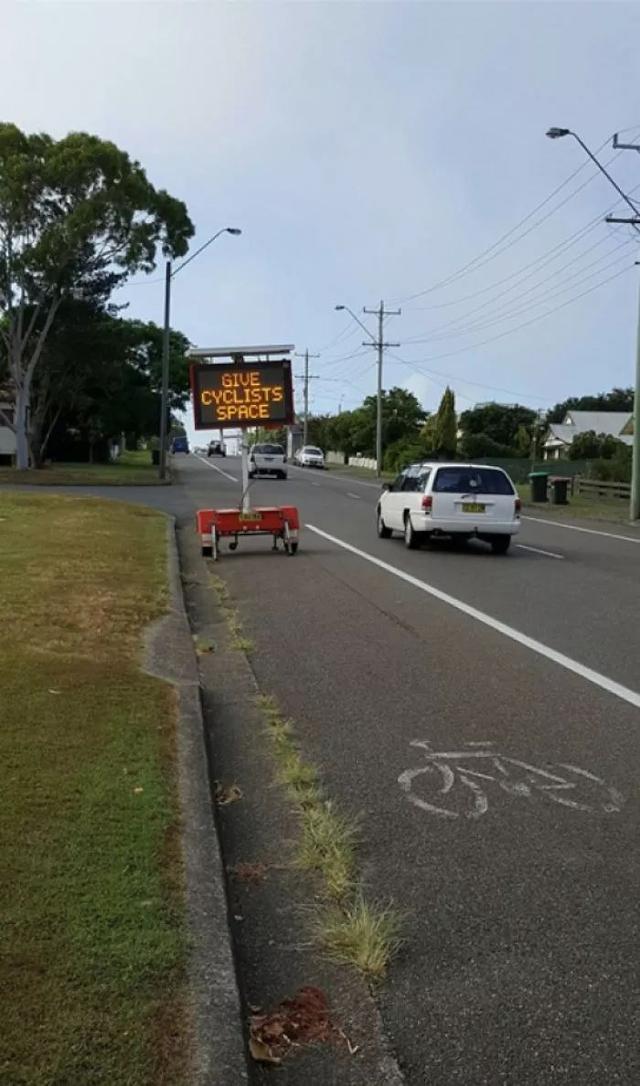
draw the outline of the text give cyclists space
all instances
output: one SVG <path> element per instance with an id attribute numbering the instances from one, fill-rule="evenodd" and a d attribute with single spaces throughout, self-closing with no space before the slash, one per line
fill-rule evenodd
<path id="1" fill-rule="evenodd" d="M 505 595 L 515 594 L 519 629 L 535 622 L 535 636 L 544 643 L 544 614 L 566 612 L 555 624 L 568 658 L 587 656 L 589 605 L 613 642 L 617 627 L 604 602 L 589 600 L 589 579 L 595 567 L 596 591 L 602 591 L 603 576 L 578 546 L 576 561 L 551 563 L 532 556 L 498 558 L 485 549 L 407 552 L 401 540 L 377 540 L 371 502 L 348 502 L 291 475 L 288 482 L 258 482 L 264 489 L 293 487 L 305 521 L 323 529 L 324 536 L 304 531 L 299 557 L 287 563 L 248 550 L 219 564 L 218 572 L 227 582 L 255 648 L 251 663 L 261 684 L 295 720 L 305 754 L 319 766 L 329 792 L 350 815 L 362 817 L 361 867 L 368 894 L 397 903 L 406 911 L 406 943 L 378 996 L 390 1041 L 410 1084 L 574 1084 L 633 1083 L 640 1056 L 635 958 L 637 929 L 640 712 L 636 706 L 326 538 L 328 534 L 432 584 L 435 571 L 449 594 L 469 601 L 468 568 L 494 601 L 496 614 Z M 559 568 L 575 572 L 562 598 L 560 581 L 545 588 L 544 576 Z M 607 675 L 608 650 L 594 648 L 589 664 Z"/>

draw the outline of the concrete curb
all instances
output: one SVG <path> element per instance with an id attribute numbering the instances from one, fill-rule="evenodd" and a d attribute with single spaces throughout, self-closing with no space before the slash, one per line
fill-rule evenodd
<path id="1" fill-rule="evenodd" d="M 169 613 L 150 628 L 147 636 L 145 670 L 152 675 L 170 682 L 176 688 L 178 708 L 177 750 L 179 799 L 182 818 L 182 845 L 185 876 L 187 917 L 190 946 L 188 966 L 190 1009 L 194 1035 L 191 1086 L 244 1086 L 248 1081 L 240 1002 L 229 926 L 224 871 L 211 800 L 197 662 L 184 602 L 175 534 L 175 520 L 170 517 L 167 529 L 168 574 L 170 594 Z"/>

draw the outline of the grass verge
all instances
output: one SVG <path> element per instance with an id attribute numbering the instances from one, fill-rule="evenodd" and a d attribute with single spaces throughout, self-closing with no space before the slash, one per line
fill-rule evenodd
<path id="1" fill-rule="evenodd" d="M 4 1086 L 175 1086 L 185 1082 L 184 939 L 181 872 L 173 775 L 175 707 L 173 689 L 139 671 L 142 631 L 166 606 L 165 521 L 159 514 L 110 502 L 31 493 L 0 493 L 0 611 L 6 619 L 0 628 L 0 762 L 4 768 L 0 813 L 0 912 L 3 934 L 0 956 L 0 999 L 3 1009 L 0 1037 L 0 1083 Z"/>
<path id="2" fill-rule="evenodd" d="M 584 495 L 569 495 L 568 505 L 555 505 L 550 502 L 544 503 L 532 503 L 531 498 L 531 489 L 529 484 L 518 484 L 517 489 L 527 509 L 553 519 L 581 518 L 612 522 L 622 524 L 629 524 L 629 502 L 626 500 L 606 498 L 595 500 Z"/>
<path id="3" fill-rule="evenodd" d="M 401 946 L 402 917 L 394 910 L 367 902 L 357 881 L 356 856 L 359 832 L 357 824 L 340 814 L 324 793 L 315 767 L 305 762 L 296 743 L 293 722 L 282 716 L 274 698 L 260 694 L 258 702 L 264 716 L 267 730 L 272 740 L 278 767 L 278 779 L 286 788 L 300 818 L 301 832 L 297 852 L 297 862 L 302 869 L 317 871 L 322 880 L 327 900 L 315 911 L 313 927 L 316 938 L 335 960 L 353 965 L 371 978 L 380 979 L 385 973 L 391 958 Z"/>
<path id="4" fill-rule="evenodd" d="M 116 462 L 105 464 L 71 463 L 55 463 L 38 470 L 32 469 L 20 472 L 11 467 L 0 467 L 0 484 L 22 484 L 52 486 L 96 485 L 122 486 L 152 485 L 167 485 L 159 480 L 157 467 L 152 465 L 150 452 L 146 451 L 132 451 L 124 453 Z"/>

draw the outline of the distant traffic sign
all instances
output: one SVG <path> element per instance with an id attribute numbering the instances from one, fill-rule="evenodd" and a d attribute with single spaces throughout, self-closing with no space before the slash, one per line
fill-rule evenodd
<path id="1" fill-rule="evenodd" d="M 195 429 L 244 428 L 255 426 L 281 426 L 293 423 L 293 402 L 291 364 L 289 360 L 271 360 L 266 362 L 213 364 L 192 363 L 191 374 Z"/>

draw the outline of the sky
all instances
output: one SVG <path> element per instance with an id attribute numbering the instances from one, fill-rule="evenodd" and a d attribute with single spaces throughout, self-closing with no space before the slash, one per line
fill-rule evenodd
<path id="1" fill-rule="evenodd" d="M 632 384 L 637 316 L 636 240 L 632 227 L 604 224 L 618 197 L 571 137 L 553 141 L 544 137 L 550 125 L 572 128 L 602 158 L 625 191 L 640 190 L 640 154 L 611 150 L 611 135 L 640 142 L 640 81 L 637 60 L 638 5 L 633 3 L 355 3 L 351 2 L 157 3 L 153 2 L 5 3 L 0 10 L 2 119 L 58 137 L 81 129 L 112 140 L 143 164 L 152 183 L 186 202 L 197 230 L 191 251 L 224 225 L 241 227 L 242 237 L 223 235 L 173 281 L 172 321 L 196 346 L 289 343 L 312 352 L 311 410 L 318 413 L 356 407 L 376 386 L 375 351 L 362 346 L 363 330 L 335 304 L 350 306 L 373 331 L 375 319 L 361 312 L 380 303 L 403 312 L 387 321 L 384 337 L 398 345 L 385 353 L 384 385 L 408 387 L 432 411 L 449 382 L 460 410 L 493 399 L 542 409 L 564 398 Z M 160 268 L 117 293 L 130 316 L 162 322 L 163 291 Z M 302 407 L 302 385 L 296 381 L 296 405 Z"/>

